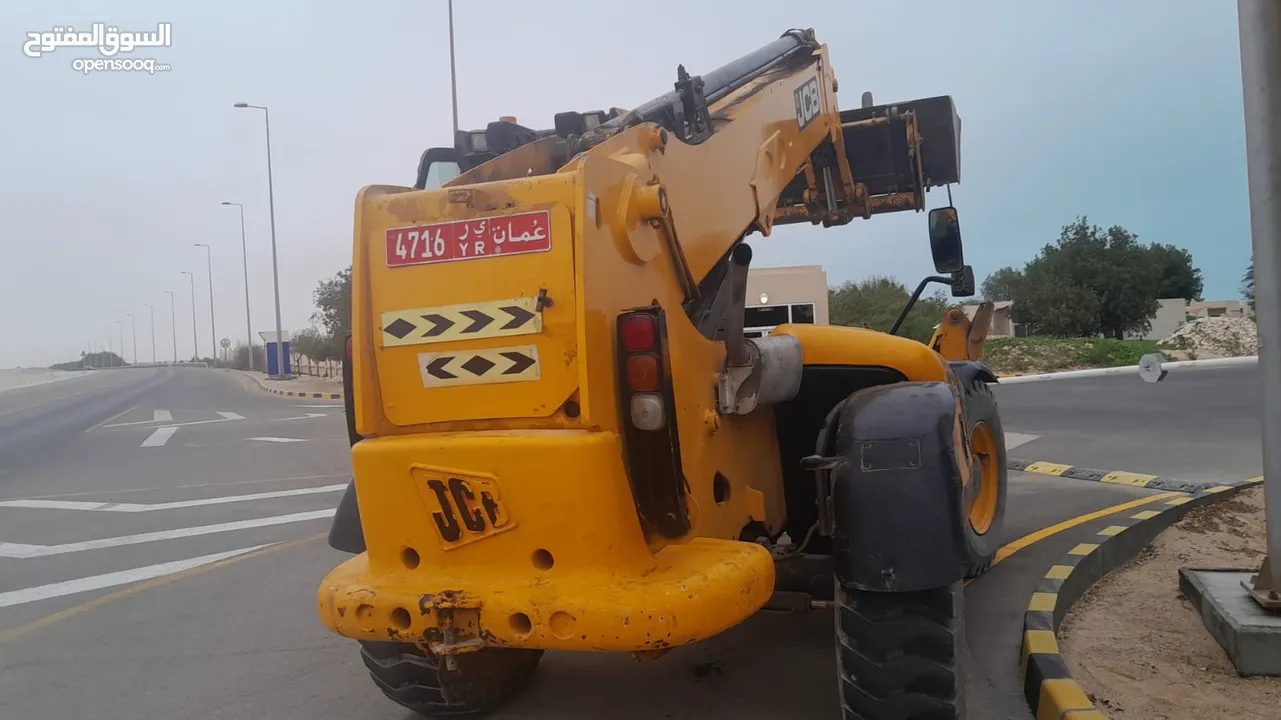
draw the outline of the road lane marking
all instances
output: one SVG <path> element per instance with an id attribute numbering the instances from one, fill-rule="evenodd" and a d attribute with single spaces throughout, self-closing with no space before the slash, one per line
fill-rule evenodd
<path id="1" fill-rule="evenodd" d="M 262 437 L 252 437 L 247 440 L 252 440 L 265 442 L 280 443 L 305 442 L 308 441 L 305 439 L 264 436 Z"/>
<path id="2" fill-rule="evenodd" d="M 1030 533 L 1007 544 L 998 549 L 990 567 L 994 567 L 1008 557 L 1049 537 L 1091 521 L 1154 502 L 1175 500 L 1185 497 L 1185 493 L 1171 491 L 1137 499 L 1074 517 Z M 987 574 L 986 572 L 978 577 L 967 579 L 964 584 L 966 586 Z"/>
<path id="3" fill-rule="evenodd" d="M 327 417 L 327 414 L 323 413 L 306 413 L 305 415 L 274 419 L 274 421 L 284 421 L 308 419 L 318 417 Z"/>
<path id="4" fill-rule="evenodd" d="M 0 507 L 36 509 L 58 509 L 109 512 L 145 512 L 212 505 L 334 492 L 346 489 L 347 483 L 322 486 L 255 493 L 242 495 L 225 496 L 160 503 L 144 504 L 74 501 L 37 499 L 23 499 L 0 501 Z"/>
<path id="5" fill-rule="evenodd" d="M 153 412 L 153 422 L 168 422 L 173 420 L 172 415 L 170 411 L 166 410 L 155 409 Z"/>
<path id="6" fill-rule="evenodd" d="M 121 571 L 109 573 L 0 593 L 0 608 L 7 607 L 122 585 L 171 575 L 266 548 L 275 543 L 269 543 L 245 548 Z"/>
<path id="7" fill-rule="evenodd" d="M 134 405 L 133 406 L 99 422 L 88 430 L 94 430 L 107 425 L 104 425 L 118 418 L 122 417 L 131 412 L 139 406 Z"/>
<path id="8" fill-rule="evenodd" d="M 217 412 L 218 415 L 227 420 L 242 420 L 247 418 L 234 412 Z"/>
<path id="9" fill-rule="evenodd" d="M 1020 446 L 1031 442 L 1040 438 L 1040 435 L 1027 434 L 1010 432 L 1006 432 L 1004 435 L 1007 450 L 1016 448 Z"/>
<path id="10" fill-rule="evenodd" d="M 110 495 L 126 493 L 153 492 L 165 490 L 231 486 L 247 484 L 257 484 L 292 481 L 323 479 L 338 477 L 350 477 L 350 472 L 336 473 L 238 480 L 220 481 L 160 487 L 132 488 L 109 490 L 98 490 L 35 496 L 28 496 L 24 498 L 0 498 L 0 502 L 11 500 L 51 499 L 73 497 L 81 497 L 93 495 Z"/>
<path id="11" fill-rule="evenodd" d="M 196 567 L 185 571 L 141 582 L 106 595 L 100 596 L 58 612 L 0 632 L 0 643 L 8 642 L 34 631 L 60 623 L 99 607 L 144 591 L 173 583 L 203 574 L 207 572 L 271 553 L 300 546 L 308 543 L 327 538 L 328 532 L 318 534 L 292 541 L 270 545 L 258 550 Z"/>
<path id="12" fill-rule="evenodd" d="M 37 545 L 13 543 L 0 543 L 0 557 L 17 558 L 41 557 L 114 547 L 206 535 L 280 525 L 332 517 L 337 509 L 332 508 L 238 521 L 152 532 L 55 545 Z"/>
<path id="13" fill-rule="evenodd" d="M 155 429 L 141 444 L 140 447 L 161 447 L 165 445 L 172 436 L 176 433 L 177 427 L 173 426 L 167 426 Z"/>

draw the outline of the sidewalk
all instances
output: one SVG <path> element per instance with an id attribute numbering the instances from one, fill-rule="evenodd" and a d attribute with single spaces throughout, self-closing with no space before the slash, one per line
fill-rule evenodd
<path id="1" fill-rule="evenodd" d="M 317 399 L 331 399 L 338 400 L 343 399 L 341 378 L 325 379 L 304 376 L 288 380 L 276 380 L 267 378 L 264 373 L 240 370 L 241 374 L 251 378 L 270 393 L 292 397 L 301 397 Z"/>

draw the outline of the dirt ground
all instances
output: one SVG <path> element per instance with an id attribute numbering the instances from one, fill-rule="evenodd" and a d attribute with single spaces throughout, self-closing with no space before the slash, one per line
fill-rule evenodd
<path id="1" fill-rule="evenodd" d="M 1281 678 L 1241 678 L 1178 587 L 1178 569 L 1185 566 L 1258 568 L 1265 553 L 1263 487 L 1255 487 L 1225 501 L 1189 512 L 1175 525 L 1165 530 L 1135 561 L 1104 578 L 1073 607 L 1060 632 L 1060 647 L 1075 679 L 1109 717 L 1151 720 L 1275 720 L 1281 716 Z"/>

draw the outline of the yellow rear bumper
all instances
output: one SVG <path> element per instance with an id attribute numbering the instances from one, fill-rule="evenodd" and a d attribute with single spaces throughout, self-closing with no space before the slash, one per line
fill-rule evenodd
<path id="1" fill-rule="evenodd" d="M 769 552 L 757 544 L 722 540 L 696 539 L 687 544 L 667 547 L 657 553 L 658 568 L 644 575 L 628 576 L 604 569 L 562 575 L 552 580 L 527 576 L 484 576 L 465 579 L 428 573 L 392 583 L 371 573 L 364 553 L 345 562 L 326 577 L 317 595 L 321 621 L 337 634 L 358 639 L 424 642 L 438 652 L 474 649 L 484 645 L 570 650 L 635 651 L 662 649 L 704 639 L 742 622 L 764 604 L 773 590 L 774 568 Z"/>
<path id="2" fill-rule="evenodd" d="M 639 524 L 617 436 L 609 432 L 509 431 L 420 435 L 364 440 L 352 449 L 357 493 L 368 551 L 344 562 L 323 580 L 317 595 L 320 619 L 335 633 L 357 639 L 415 641 L 442 653 L 472 650 L 486 645 L 548 649 L 630 651 L 661 649 L 708 638 L 745 620 L 767 601 L 774 587 L 774 563 L 769 551 L 754 543 L 700 538 L 650 551 Z"/>

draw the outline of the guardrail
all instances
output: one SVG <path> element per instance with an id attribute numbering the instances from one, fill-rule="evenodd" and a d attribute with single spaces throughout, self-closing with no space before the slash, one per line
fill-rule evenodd
<path id="1" fill-rule="evenodd" d="M 1208 369 L 1257 365 L 1259 356 L 1247 356 L 1224 358 L 1165 362 L 1155 355 L 1144 356 L 1142 363 L 1138 365 L 1019 375 L 1000 376 L 998 384 L 1005 385 L 1052 380 L 1089 378 L 1112 375 L 1153 373 L 1155 381 L 1163 378 L 1165 372 L 1195 369 Z"/>
<path id="2" fill-rule="evenodd" d="M 194 367 L 209 368 L 209 363 L 201 361 L 197 362 L 185 361 L 180 362 L 148 363 L 139 363 L 122 365 L 104 366 L 89 366 L 82 369 L 87 370 L 94 370 L 98 371 L 107 370 L 118 370 L 163 367 Z"/>

